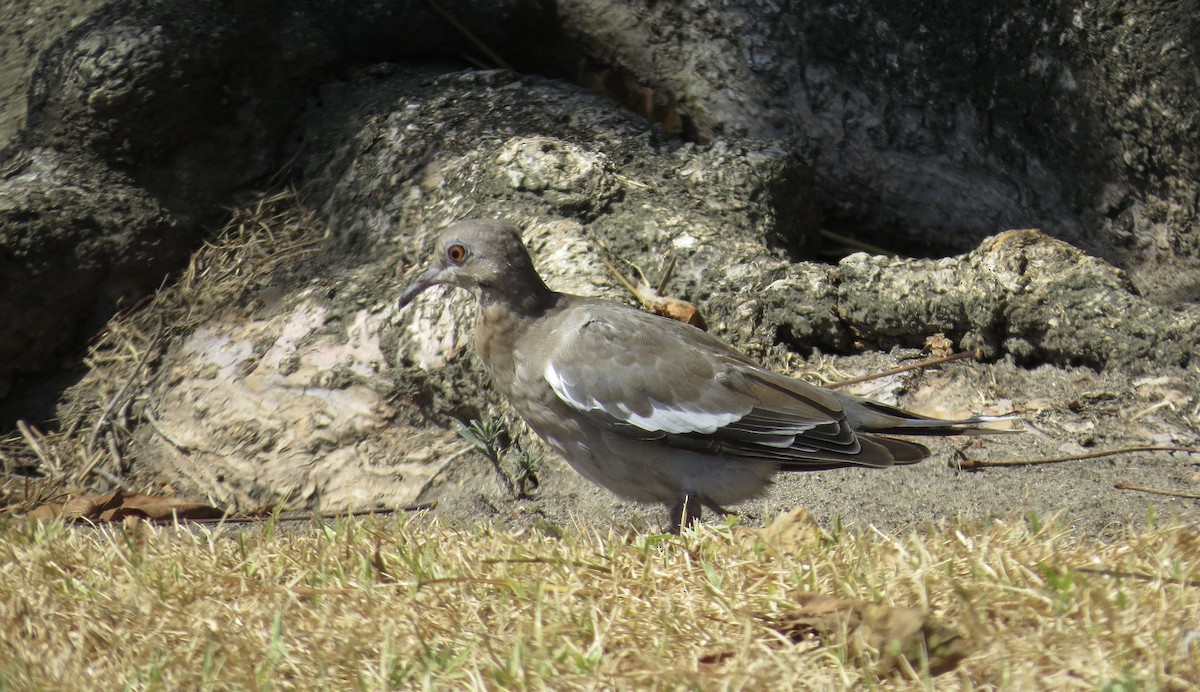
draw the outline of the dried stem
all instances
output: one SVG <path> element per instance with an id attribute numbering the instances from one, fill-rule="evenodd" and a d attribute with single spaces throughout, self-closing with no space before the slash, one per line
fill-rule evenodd
<path id="1" fill-rule="evenodd" d="M 993 467 L 1042 465 L 1099 458 L 1131 453 L 1160 451 L 1171 452 L 1179 452 L 1191 454 L 1200 454 L 1200 448 L 1192 447 L 1161 445 L 1149 445 L 1145 446 L 1134 446 L 1095 451 L 1080 454 L 1038 459 L 981 460 L 971 459 L 962 459 L 952 463 L 958 468 L 965 469 L 973 469 Z"/>

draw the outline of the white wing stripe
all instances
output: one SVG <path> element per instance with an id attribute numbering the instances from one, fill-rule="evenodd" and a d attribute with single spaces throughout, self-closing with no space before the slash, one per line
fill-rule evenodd
<path id="1" fill-rule="evenodd" d="M 544 370 L 544 377 L 558 397 L 566 403 L 583 412 L 594 410 L 603 410 L 618 419 L 648 431 L 678 434 L 687 433 L 710 434 L 725 426 L 742 418 L 746 412 L 703 412 L 664 405 L 660 402 L 653 402 L 650 415 L 643 415 L 635 412 L 621 402 L 616 402 L 612 408 L 607 408 L 590 396 L 582 397 L 576 396 L 551 361 Z"/>

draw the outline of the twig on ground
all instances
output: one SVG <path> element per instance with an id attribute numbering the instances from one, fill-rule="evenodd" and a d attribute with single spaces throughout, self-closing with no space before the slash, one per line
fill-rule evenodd
<path id="1" fill-rule="evenodd" d="M 440 16 L 466 39 L 471 43 L 498 67 L 506 70 L 513 71 L 512 67 L 463 23 L 444 7 L 434 0 L 425 0 L 426 4 L 436 13 Z"/>
<path id="2" fill-rule="evenodd" d="M 837 242 L 854 249 L 865 251 L 872 254 L 893 257 L 899 256 L 897 252 L 858 240 L 849 236 L 825 229 L 820 229 L 820 233 L 823 238 Z"/>
<path id="3" fill-rule="evenodd" d="M 597 255 L 598 258 L 620 283 L 645 307 L 649 307 L 649 302 L 643 294 L 629 281 L 627 277 L 614 266 L 608 259 L 601 255 Z"/>
<path id="4" fill-rule="evenodd" d="M 91 473 L 99 476 L 114 486 L 126 492 L 132 492 L 130 487 L 119 477 L 103 468 L 96 468 L 91 470 Z"/>
<path id="5" fill-rule="evenodd" d="M 1196 580 L 1162 576 L 1139 572 L 1082 566 L 1074 569 L 1079 572 L 1115 578 L 1130 578 L 1148 582 L 1162 581 L 1163 582 L 1195 587 L 1200 586 L 1200 580 Z"/>
<path id="6" fill-rule="evenodd" d="M 1050 464 L 1099 458 L 1131 453 L 1161 451 L 1170 452 L 1180 452 L 1190 454 L 1200 454 L 1200 448 L 1164 445 L 1146 445 L 1100 450 L 1080 454 L 1038 459 L 1021 459 L 989 460 L 963 459 L 951 463 L 961 469 L 974 469 L 990 467 L 1023 466 Z"/>
<path id="7" fill-rule="evenodd" d="M 1119 481 L 1112 487 L 1122 490 L 1130 490 L 1166 496 L 1190 499 L 1196 499 L 1200 500 L 1200 494 L 1186 493 L 1145 487 L 1134 484 L 1127 481 Z"/>
<path id="8" fill-rule="evenodd" d="M 909 371 L 933 366 L 964 359 L 971 358 L 977 360 L 983 355 L 977 348 L 976 350 L 957 353 L 946 356 L 928 359 L 887 370 L 829 384 L 830 388 L 839 388 Z"/>
<path id="9" fill-rule="evenodd" d="M 166 325 L 161 315 L 156 317 L 158 323 L 155 335 L 145 347 L 137 362 L 115 395 L 110 398 L 108 403 L 97 418 L 90 432 L 86 445 L 86 449 L 93 450 L 104 426 L 110 422 L 109 418 L 117 409 L 118 404 L 124 405 L 126 394 L 141 375 L 143 369 L 157 349 L 159 343 L 166 330 Z"/>
<path id="10" fill-rule="evenodd" d="M 281 522 L 291 522 L 358 517 L 422 511 L 436 508 L 438 502 L 432 501 L 396 508 L 381 508 L 349 511 L 345 512 L 302 512 L 276 516 L 274 521 Z M 192 523 L 245 523 L 253 523 L 270 519 L 270 515 L 263 516 L 231 517 L 225 519 L 203 520 L 194 520 Z"/>
<path id="11" fill-rule="evenodd" d="M 45 467 L 50 471 L 50 475 L 54 477 L 59 477 L 62 473 L 61 467 L 45 448 L 42 442 L 44 435 L 32 428 L 23 420 L 19 420 L 15 423 L 21 435 L 25 440 L 27 444 L 34 452 Z"/>
<path id="12" fill-rule="evenodd" d="M 165 441 L 184 455 L 189 456 L 195 451 L 213 453 L 206 450 L 197 450 L 175 439 L 164 430 L 153 415 L 148 410 L 143 413 L 143 418 L 155 433 L 156 433 Z"/>

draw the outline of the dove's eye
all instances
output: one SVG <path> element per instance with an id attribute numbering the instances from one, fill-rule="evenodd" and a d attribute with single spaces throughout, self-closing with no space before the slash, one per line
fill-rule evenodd
<path id="1" fill-rule="evenodd" d="M 468 258 L 468 251 L 466 247 L 460 243 L 453 243 L 448 246 L 446 250 L 446 256 L 449 261 L 456 265 L 460 265 Z"/>

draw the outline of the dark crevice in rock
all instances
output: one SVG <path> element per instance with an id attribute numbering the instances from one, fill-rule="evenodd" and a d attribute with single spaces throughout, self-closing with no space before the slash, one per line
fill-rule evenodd
<path id="1" fill-rule="evenodd" d="M 840 236 L 848 238 L 864 245 L 844 244 L 834 239 L 825 239 L 818 259 L 834 264 L 847 255 L 863 251 L 866 245 L 894 256 L 927 259 L 949 257 L 968 251 L 972 245 L 960 239 L 951 238 L 935 239 L 910 228 L 879 223 L 857 215 L 841 216 L 844 210 L 825 206 L 822 227 Z"/>
<path id="2" fill-rule="evenodd" d="M 808 359 L 819 353 L 835 355 L 850 355 L 861 352 L 862 348 L 854 348 L 849 324 L 844 338 L 833 337 L 822 340 L 815 340 L 803 338 L 794 333 L 792 324 L 780 324 L 775 326 L 774 343 L 784 346 L 791 352 Z"/>

